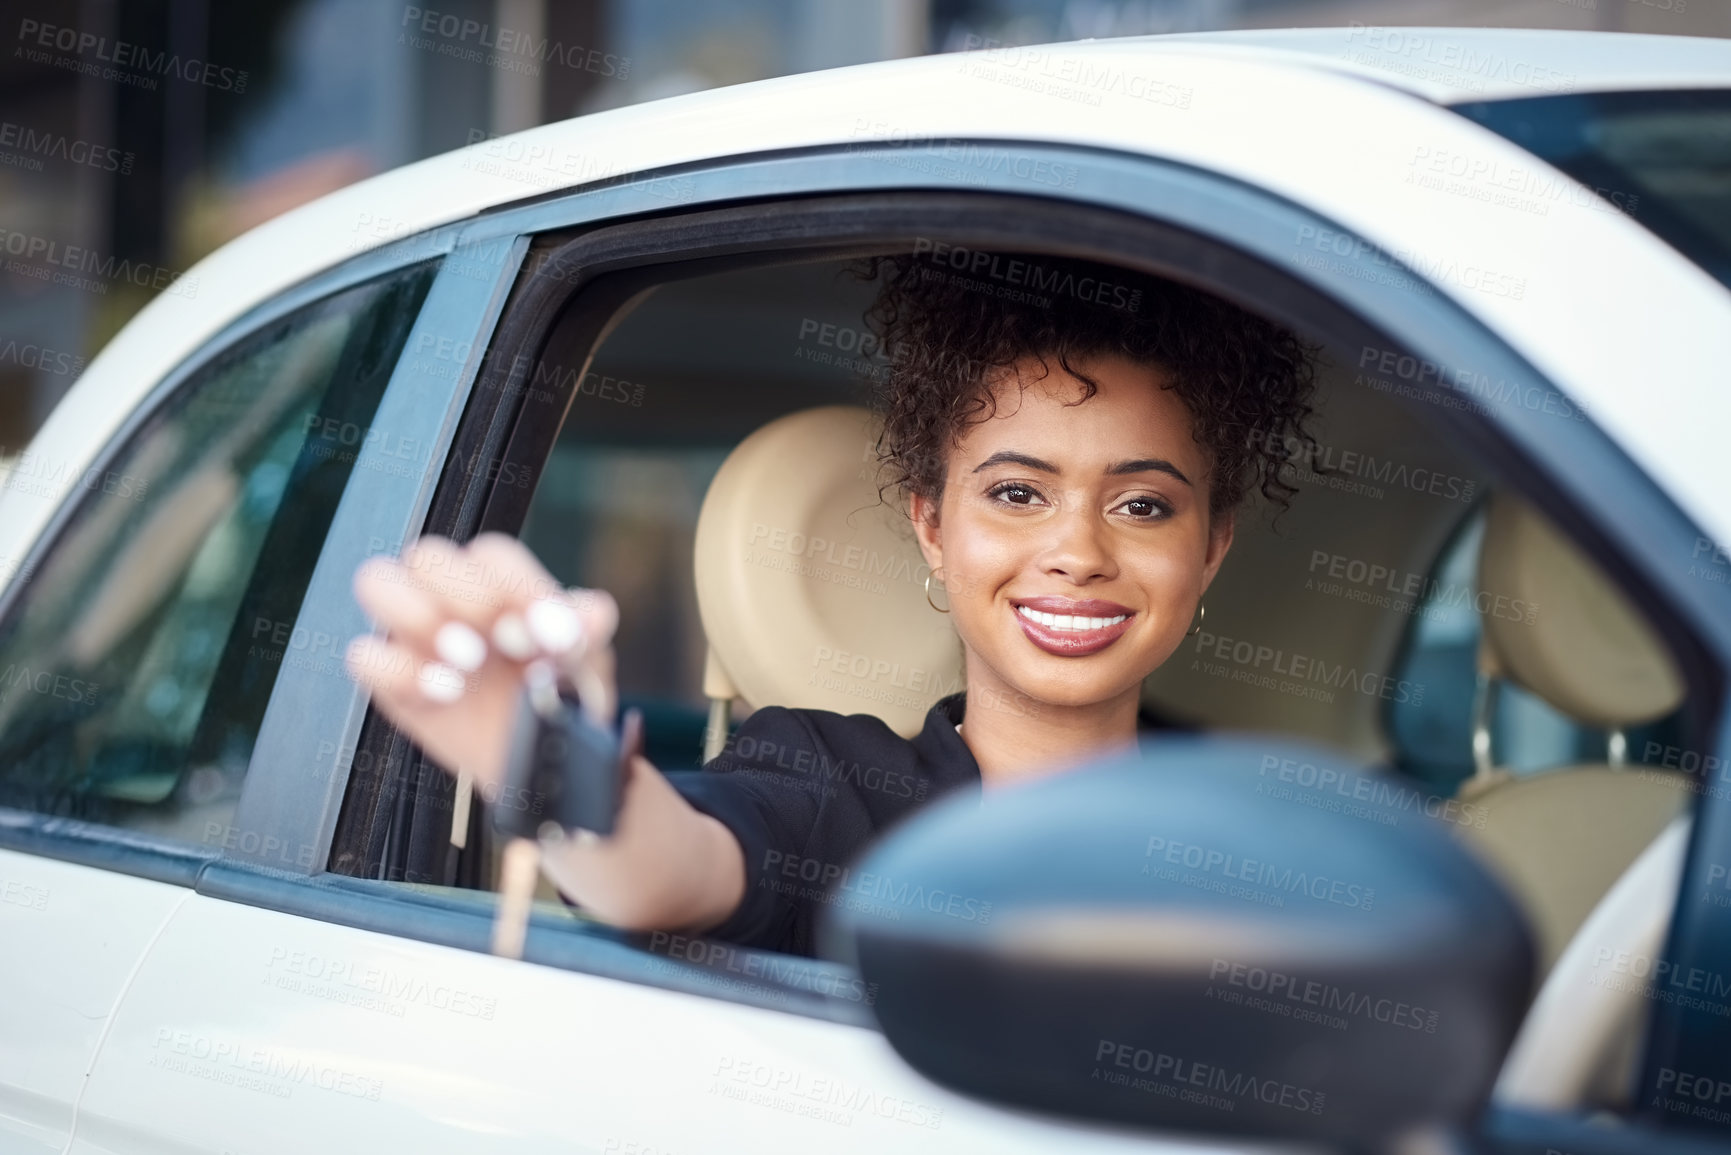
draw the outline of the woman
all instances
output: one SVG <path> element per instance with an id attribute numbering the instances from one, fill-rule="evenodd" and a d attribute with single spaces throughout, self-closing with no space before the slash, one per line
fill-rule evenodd
<path id="1" fill-rule="evenodd" d="M 866 271 L 884 281 L 869 317 L 891 356 L 879 450 L 933 576 L 928 595 L 935 611 L 949 613 L 964 650 L 965 691 L 936 703 L 921 734 L 908 742 L 873 717 L 767 706 L 751 714 L 717 759 L 676 787 L 643 758 L 633 759 L 613 837 L 559 842 L 542 866 L 561 892 L 599 918 L 624 927 L 698 932 L 794 953 L 810 953 L 823 891 L 811 881 L 834 879 L 881 831 L 929 799 L 958 788 L 999 787 L 1135 743 L 1140 685 L 1203 616 L 1202 598 L 1231 547 L 1235 510 L 1253 487 L 1281 506 L 1294 490 L 1280 478 L 1285 446 L 1307 443 L 1312 352 L 1290 333 L 1199 292 L 1115 268 L 1039 255 L 978 254 L 939 245 L 928 256 L 878 259 Z M 616 604 L 602 591 L 563 591 L 517 540 L 486 534 L 465 547 L 425 538 L 396 562 L 375 558 L 356 575 L 356 597 L 390 637 L 355 639 L 348 664 L 381 709 L 445 768 L 471 774 L 485 798 L 497 790 L 525 659 L 551 654 L 610 696 Z M 1050 289 L 1050 297 L 998 292 L 1005 280 Z"/>

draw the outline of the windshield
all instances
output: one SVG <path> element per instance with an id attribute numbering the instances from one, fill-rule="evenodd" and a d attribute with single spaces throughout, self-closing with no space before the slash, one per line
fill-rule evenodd
<path id="1" fill-rule="evenodd" d="M 1597 191 L 1600 197 L 1619 208 L 1731 288 L 1731 91 L 1666 91 L 1662 92 L 1583 94 L 1457 105 L 1455 110 L 1524 148 Z"/>

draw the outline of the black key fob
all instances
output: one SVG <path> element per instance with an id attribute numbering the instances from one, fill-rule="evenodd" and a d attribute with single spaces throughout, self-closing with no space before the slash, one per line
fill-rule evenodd
<path id="1" fill-rule="evenodd" d="M 617 733 L 598 724 L 574 701 L 561 695 L 555 704 L 537 696 L 525 686 L 514 723 L 504 787 L 491 806 L 493 824 L 498 831 L 510 837 L 536 838 L 546 823 L 555 823 L 568 833 L 582 829 L 604 836 L 613 834 L 629 757 L 642 751 L 642 715 L 637 709 L 626 710 Z"/>

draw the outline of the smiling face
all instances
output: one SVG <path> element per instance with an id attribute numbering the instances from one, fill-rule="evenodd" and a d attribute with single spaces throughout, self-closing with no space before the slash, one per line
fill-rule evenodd
<path id="1" fill-rule="evenodd" d="M 1054 361 L 1045 377 L 1037 360 L 1019 363 L 1020 376 L 998 384 L 996 415 L 968 427 L 949 455 L 944 489 L 937 502 L 915 496 L 910 509 L 925 558 L 943 581 L 956 630 L 965 646 L 969 690 L 1018 694 L 1055 707 L 1095 706 L 1138 694 L 1141 681 L 1177 648 L 1232 540 L 1232 517 L 1209 517 L 1207 450 L 1193 440 L 1189 413 L 1155 368 L 1116 357 L 1099 357 L 1077 365 L 1099 385 L 1097 393 L 1083 402 L 1083 385 Z"/>

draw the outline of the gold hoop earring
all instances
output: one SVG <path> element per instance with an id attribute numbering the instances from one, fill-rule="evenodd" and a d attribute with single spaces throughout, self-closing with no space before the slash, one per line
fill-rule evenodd
<path id="1" fill-rule="evenodd" d="M 1194 626 L 1187 632 L 1185 636 L 1194 636 L 1200 632 L 1205 616 L 1205 606 L 1199 601 L 1196 621 Z"/>
<path id="2" fill-rule="evenodd" d="M 928 571 L 924 581 L 925 596 L 928 603 L 935 611 L 946 614 L 951 610 L 947 607 L 938 607 L 933 600 L 931 596 L 931 585 L 932 579 L 936 571 Z"/>

